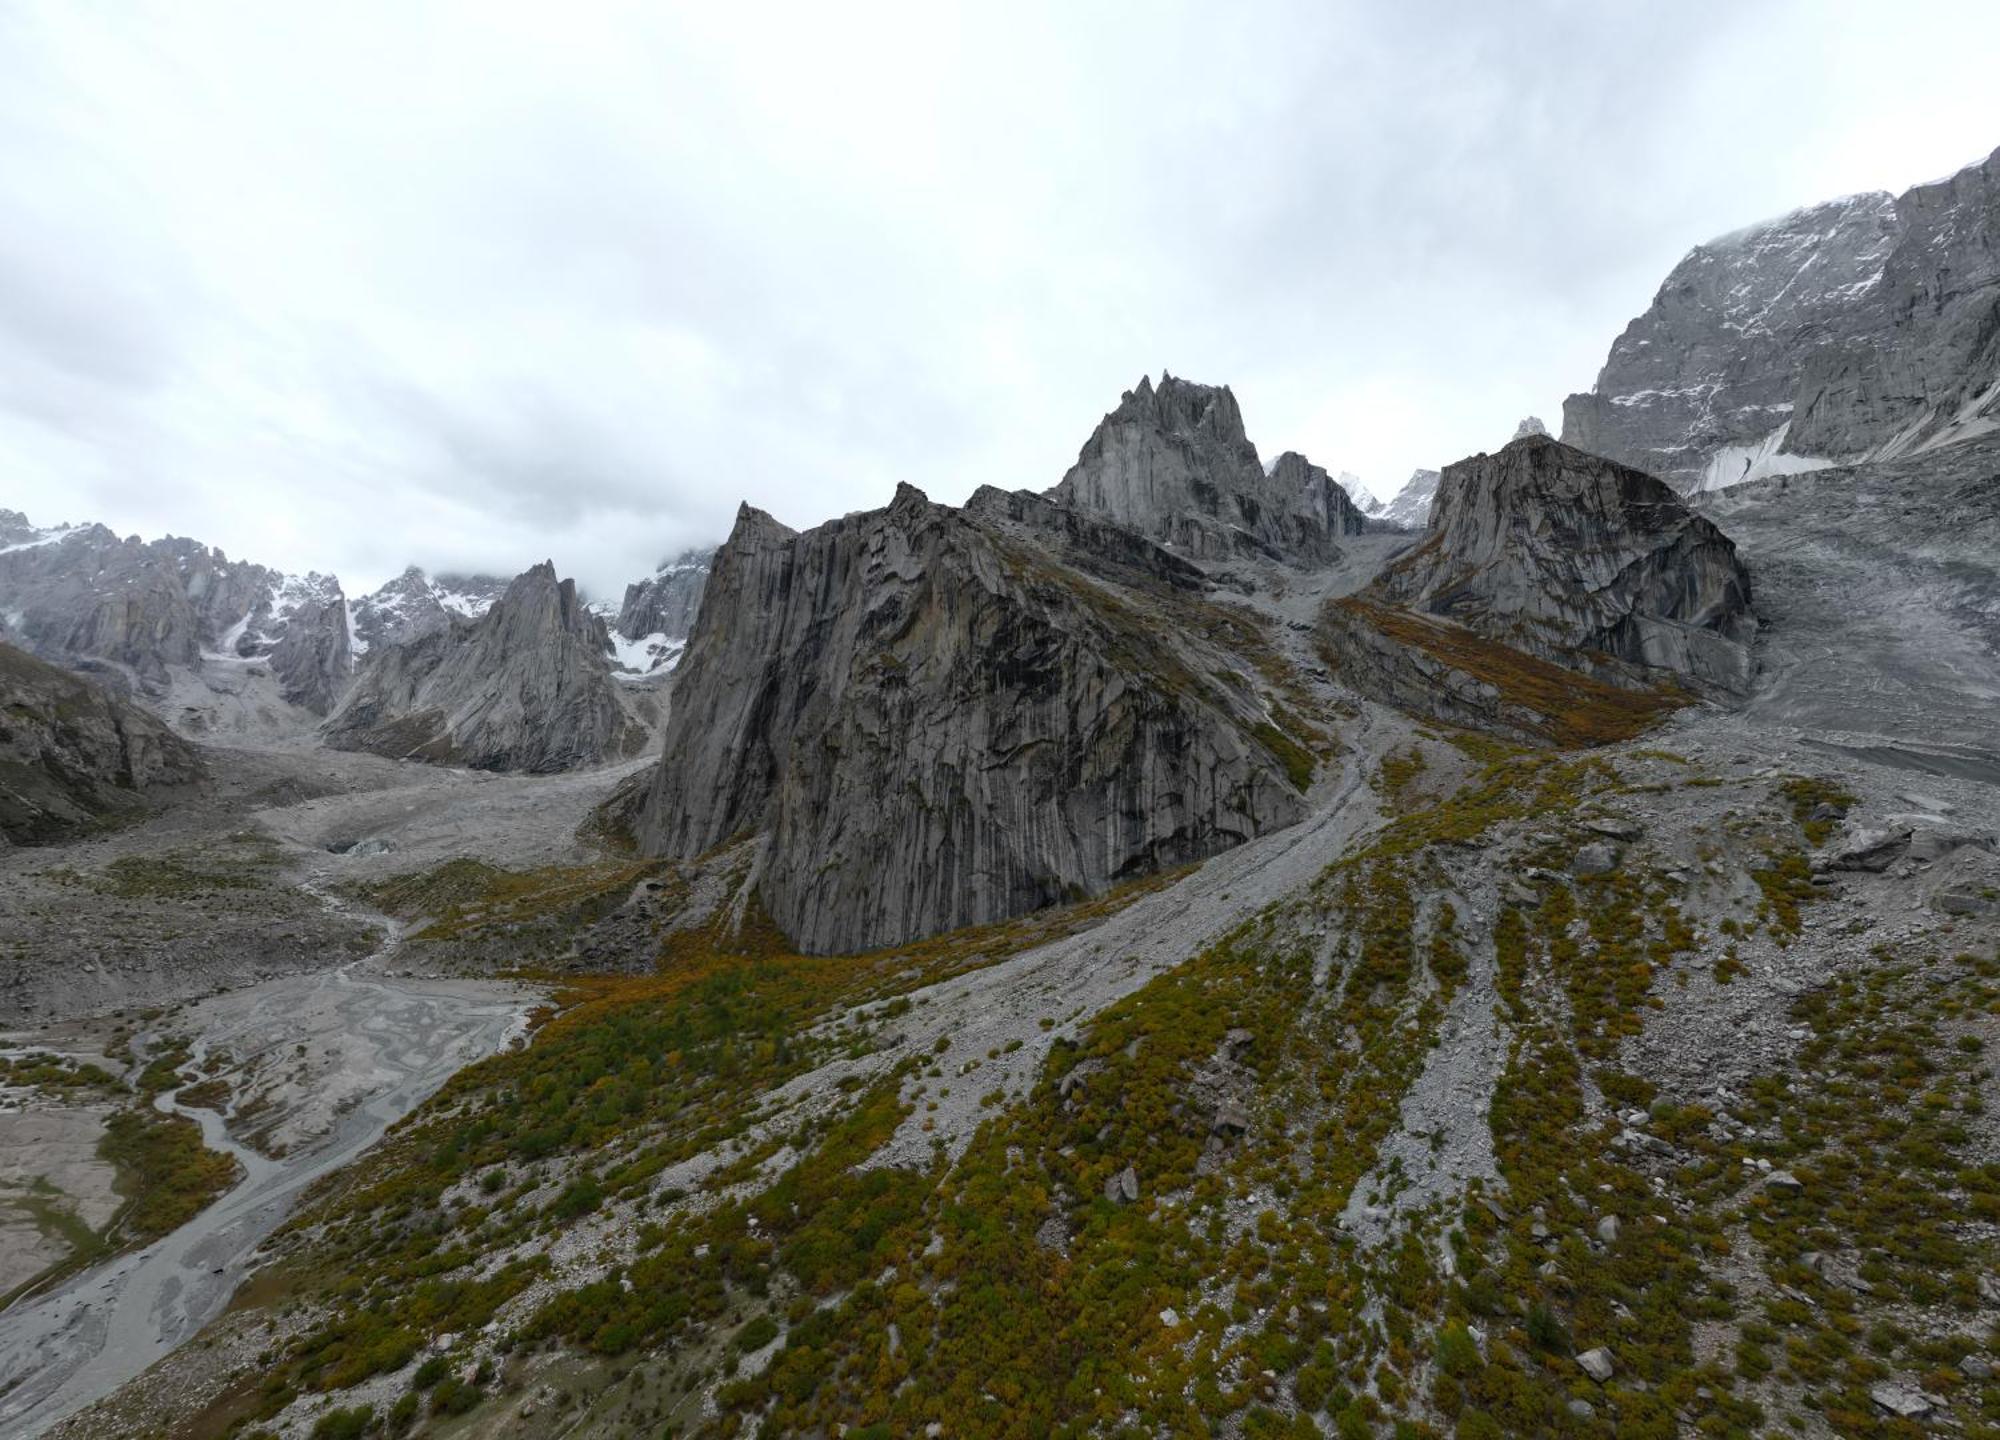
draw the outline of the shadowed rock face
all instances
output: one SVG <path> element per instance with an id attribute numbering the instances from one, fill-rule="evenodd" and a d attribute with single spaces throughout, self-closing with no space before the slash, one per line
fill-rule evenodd
<path id="1" fill-rule="evenodd" d="M 1334 556 L 1339 535 L 1361 533 L 1366 520 L 1324 470 L 1289 452 L 1268 475 L 1245 433 L 1241 413 L 1229 388 L 1198 385 L 1166 374 L 1157 390 L 1146 377 L 1105 416 L 1064 478 L 1049 494 L 1058 502 L 1095 513 L 1200 560 L 1226 560 L 1261 556 L 1308 564 Z"/>
<path id="2" fill-rule="evenodd" d="M 1564 406 L 1564 440 L 1662 476 L 1685 492 L 1808 467 L 1812 461 L 1888 458 L 2000 428 L 2000 151 L 1980 164 L 1895 197 L 1879 192 L 1838 199 L 1698 246 L 1670 273 L 1651 305 L 1616 341 L 1591 393 L 1569 397 Z"/>
<path id="3" fill-rule="evenodd" d="M 50 532 L 35 531 L 17 512 L 5 512 L 0 528 L 9 538 L 0 550 L 0 612 L 9 616 L 9 637 L 50 661 L 97 670 L 104 661 L 149 693 L 164 692 L 170 666 L 197 667 L 206 651 L 268 661 L 287 701 L 324 715 L 352 672 L 345 605 L 338 581 L 327 575 L 288 576 L 255 563 L 231 561 L 222 552 L 185 538 L 121 539 L 100 524 Z"/>
<path id="4" fill-rule="evenodd" d="M 689 857 L 753 831 L 766 835 L 757 888 L 774 920 L 807 951 L 855 951 L 1010 916 L 1220 850 L 1299 818 L 1303 803 L 1278 757 L 1255 734 L 1266 713 L 1246 688 L 1213 677 L 1236 668 L 1230 656 L 1141 612 L 1146 597 L 1197 585 L 1193 568 L 1142 539 L 1034 496 L 983 491 L 964 512 L 936 505 L 906 485 L 887 509 L 842 518 L 800 535 L 746 506 L 718 557 L 678 681 L 657 778 L 639 816 L 640 843 L 652 854 Z"/>
<path id="5" fill-rule="evenodd" d="M 501 599 L 476 620 L 454 619 L 411 642 L 373 651 L 323 732 L 329 746 L 487 769 L 551 772 L 623 757 L 643 743 L 644 733 L 619 704 L 605 659 L 606 633 L 602 622 L 578 601 L 573 580 L 560 580 L 546 561 L 515 578 Z"/>
<path id="6" fill-rule="evenodd" d="M 653 635 L 661 635 L 670 641 L 687 639 L 699 611 L 714 552 L 691 548 L 672 560 L 662 563 L 654 575 L 627 586 L 617 618 L 616 631 L 628 640 L 637 641 Z"/>
<path id="7" fill-rule="evenodd" d="M 1480 634 L 1566 667 L 1595 672 L 1601 656 L 1736 693 L 1747 688 L 1751 674 L 1747 644 L 1755 630 L 1748 576 L 1727 536 L 1654 477 L 1532 434 L 1491 455 L 1478 455 L 1444 469 L 1426 542 L 1387 570 L 1372 589 L 1381 601 L 1455 621 Z"/>
<path id="8" fill-rule="evenodd" d="M 0 845 L 67 838 L 93 830 L 109 819 L 144 807 L 142 792 L 194 780 L 201 773 L 195 750 L 158 720 L 89 683 L 7 645 L 0 645 Z"/>

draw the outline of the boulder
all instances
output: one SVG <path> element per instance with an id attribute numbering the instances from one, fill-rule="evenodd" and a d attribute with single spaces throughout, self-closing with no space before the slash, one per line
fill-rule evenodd
<path id="1" fill-rule="evenodd" d="M 1885 1412 L 1902 1419 L 1920 1419 L 1929 1415 L 1936 1406 L 1936 1400 L 1914 1387 L 1891 1382 L 1880 1382 L 1870 1387 L 1869 1394 L 1872 1401 Z"/>
<path id="2" fill-rule="evenodd" d="M 1580 847 L 1575 853 L 1570 864 L 1570 874 L 1579 878 L 1600 876 L 1616 872 L 1621 862 L 1622 857 L 1618 846 L 1605 842 L 1594 842 Z"/>
<path id="3" fill-rule="evenodd" d="M 1106 1199 L 1115 1204 L 1125 1204 L 1136 1203 L 1140 1196 L 1140 1184 L 1135 1167 L 1129 1165 L 1107 1179 L 1104 1191 Z"/>
<path id="4" fill-rule="evenodd" d="M 1610 1351 L 1602 1346 L 1582 1352 L 1576 1357 L 1578 1366 L 1592 1379 L 1600 1384 L 1608 1382 L 1615 1374 L 1615 1365 Z"/>
<path id="5" fill-rule="evenodd" d="M 1861 828 L 1817 861 L 1817 868 L 1824 870 L 1880 873 L 1885 871 L 1909 850 L 1913 832 L 1910 828 L 1888 829 Z"/>

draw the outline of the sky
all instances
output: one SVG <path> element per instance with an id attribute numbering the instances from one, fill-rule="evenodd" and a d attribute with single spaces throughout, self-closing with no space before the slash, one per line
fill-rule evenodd
<path id="1" fill-rule="evenodd" d="M 1412 471 L 1503 444 L 1528 412 L 1559 428 L 1562 396 L 1589 387 L 1610 343 L 1691 244 L 1809 202 L 1946 175 L 2000 147 L 2000 6 L 1983 3 L 1402 3 L 761 5 L 428 3 L 13 0 L 0 6 L 0 503 L 42 522 L 101 520 L 123 533 L 190 535 L 268 565 L 336 572 L 353 595 L 414 564 L 510 574 L 546 556 L 602 596 L 686 546 L 719 542 L 744 499 L 797 527 L 886 502 L 901 480 L 954 504 L 980 484 L 1042 489 L 1057 482 L 1100 417 L 1145 373 L 1230 384 L 1264 456 L 1292 448 L 1389 496 Z"/>

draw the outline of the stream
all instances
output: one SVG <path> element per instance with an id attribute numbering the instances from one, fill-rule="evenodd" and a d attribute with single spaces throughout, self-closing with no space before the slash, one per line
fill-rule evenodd
<path id="1" fill-rule="evenodd" d="M 118 1256 L 0 1314 L 0 1436 L 33 1437 L 119 1388 L 188 1340 L 221 1312 L 252 1267 L 258 1245 L 280 1225 L 312 1182 L 350 1163 L 461 1068 L 505 1048 L 526 1032 L 528 1010 L 539 998 L 518 986 L 489 982 L 410 979 L 357 973 L 365 961 L 314 974 L 279 978 L 197 1002 L 202 1017 L 196 1052 L 293 1054 L 317 1045 L 337 1072 L 315 1079 L 299 1103 L 332 1109 L 310 1139 L 275 1160 L 232 1137 L 223 1114 L 180 1102 L 178 1089 L 156 1097 L 157 1108 L 193 1119 L 210 1147 L 233 1156 L 243 1170 L 237 1184 L 199 1215 L 143 1249 Z"/>

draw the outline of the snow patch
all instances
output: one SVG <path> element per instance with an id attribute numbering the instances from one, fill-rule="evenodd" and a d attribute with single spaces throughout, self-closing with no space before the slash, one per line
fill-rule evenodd
<path id="1" fill-rule="evenodd" d="M 1788 420 L 1760 440 L 1748 445 L 1725 446 L 1712 455 L 1702 476 L 1694 488 L 1695 493 L 1705 493 L 1768 477 L 1809 472 L 1830 467 L 1840 462 L 1827 458 L 1781 453 L 1792 422 Z"/>
<path id="2" fill-rule="evenodd" d="M 614 630 L 609 632 L 608 652 L 612 661 L 615 678 L 628 681 L 637 681 L 674 668 L 685 649 L 686 641 L 669 639 L 663 632 L 656 632 L 635 640 L 627 638 Z"/>

